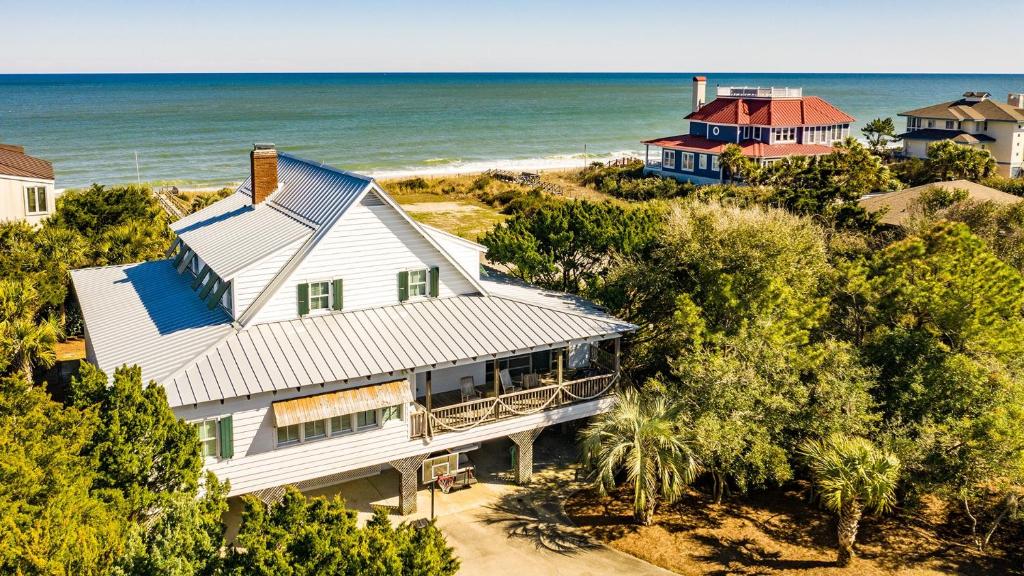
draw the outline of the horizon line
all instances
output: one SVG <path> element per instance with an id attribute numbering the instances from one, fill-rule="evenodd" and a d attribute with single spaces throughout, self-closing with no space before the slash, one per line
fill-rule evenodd
<path id="1" fill-rule="evenodd" d="M 279 75 L 307 74 L 324 75 L 452 75 L 457 74 L 466 75 L 567 74 L 674 75 L 702 74 L 769 75 L 797 74 L 820 75 L 836 74 L 881 76 L 894 75 L 937 76 L 1024 76 L 1024 72 L 904 72 L 898 71 L 876 72 L 852 71 L 736 71 L 723 70 L 713 71 L 702 70 L 680 71 L 628 71 L 614 70 L 598 71 L 576 70 L 511 70 L 477 71 L 438 70 L 428 71 L 315 71 L 268 71 L 94 71 L 72 72 L 0 72 L 0 76 L 62 76 L 121 75 L 129 76 L 160 75 L 239 75 L 256 74 Z"/>

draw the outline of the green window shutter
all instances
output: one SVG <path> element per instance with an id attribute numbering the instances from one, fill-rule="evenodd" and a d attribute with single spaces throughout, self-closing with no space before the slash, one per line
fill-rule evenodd
<path id="1" fill-rule="evenodd" d="M 430 297 L 437 297 L 439 293 L 439 267 L 435 267 L 430 268 L 429 275 L 429 293 Z"/>
<path id="2" fill-rule="evenodd" d="M 333 310 L 339 311 L 343 309 L 343 279 L 333 279 L 332 294 L 333 299 L 332 306 Z"/>
<path id="3" fill-rule="evenodd" d="M 403 302 L 409 299 L 409 292 L 408 271 L 402 271 L 398 273 L 398 298 L 399 302 Z"/>
<path id="4" fill-rule="evenodd" d="M 307 283 L 301 283 L 297 285 L 298 312 L 301 317 L 309 313 L 309 287 Z"/>
<path id="5" fill-rule="evenodd" d="M 194 279 L 191 284 L 191 289 L 195 290 L 201 285 L 205 277 L 209 274 L 211 270 L 208 264 L 204 264 L 203 268 L 199 272 Z"/>
<path id="6" fill-rule="evenodd" d="M 223 417 L 218 421 L 220 450 L 220 458 L 225 459 L 229 459 L 233 457 L 233 429 L 232 416 Z"/>

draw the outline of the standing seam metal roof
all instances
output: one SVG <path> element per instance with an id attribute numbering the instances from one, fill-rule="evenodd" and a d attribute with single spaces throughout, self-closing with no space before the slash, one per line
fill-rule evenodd
<path id="1" fill-rule="evenodd" d="M 278 171 L 279 189 L 260 205 L 253 207 L 251 199 L 251 178 L 247 178 L 239 187 L 236 193 L 174 223 L 170 226 L 186 244 L 223 279 L 229 279 L 244 268 L 300 240 L 308 239 L 321 227 L 334 221 L 340 213 L 346 211 L 371 183 L 371 179 L 278 152 Z"/>
<path id="2" fill-rule="evenodd" d="M 502 297 L 473 295 L 421 301 L 385 307 L 314 316 L 274 323 L 258 324 L 233 332 L 165 381 L 169 403 L 178 406 L 291 388 L 377 375 L 531 349 L 628 332 L 635 327 L 606 315 L 590 315 Z"/>

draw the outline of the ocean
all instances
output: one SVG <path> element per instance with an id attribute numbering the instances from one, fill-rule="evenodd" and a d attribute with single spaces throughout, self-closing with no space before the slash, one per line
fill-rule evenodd
<path id="1" fill-rule="evenodd" d="M 54 162 L 58 188 L 141 181 L 206 186 L 237 182 L 248 174 L 248 152 L 253 142 L 273 142 L 282 150 L 349 170 L 385 176 L 419 173 L 461 173 L 492 167 L 535 168 L 583 165 L 586 159 L 604 159 L 642 150 L 639 140 L 682 133 L 690 106 L 692 73 L 668 74 L 597 73 L 517 74 L 493 73 L 381 74 L 266 74 L 0 75 L 0 142 L 23 144 L 29 153 Z M 1004 102 L 1008 92 L 1024 91 L 1024 75 L 792 74 L 700 73 L 708 76 L 709 98 L 716 85 L 803 86 L 805 94 L 821 96 L 858 119 L 853 133 L 873 117 L 895 117 L 898 112 L 959 97 L 965 91 L 985 90 Z"/>

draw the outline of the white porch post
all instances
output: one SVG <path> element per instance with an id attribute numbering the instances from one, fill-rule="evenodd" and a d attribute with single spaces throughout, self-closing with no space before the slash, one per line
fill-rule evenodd
<path id="1" fill-rule="evenodd" d="M 425 400 L 426 404 L 425 427 L 425 434 L 427 438 L 431 438 L 431 420 L 430 416 L 432 408 L 432 371 L 427 371 L 425 375 Z"/>

